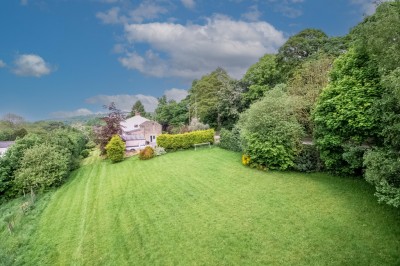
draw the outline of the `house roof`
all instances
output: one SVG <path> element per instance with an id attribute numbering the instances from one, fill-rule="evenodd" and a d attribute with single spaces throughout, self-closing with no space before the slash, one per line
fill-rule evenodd
<path id="1" fill-rule="evenodd" d="M 7 148 L 16 142 L 12 141 L 0 141 L 0 148 Z"/>
<path id="2" fill-rule="evenodd" d="M 139 126 L 143 123 L 150 120 L 147 119 L 139 115 L 136 115 L 130 118 L 125 120 L 126 121 L 121 122 L 122 130 L 126 132 L 132 131 L 137 129 L 138 128 L 134 125 Z"/>

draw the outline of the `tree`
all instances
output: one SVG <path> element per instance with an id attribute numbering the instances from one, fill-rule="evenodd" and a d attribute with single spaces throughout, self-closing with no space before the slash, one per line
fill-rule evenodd
<path id="1" fill-rule="evenodd" d="M 315 104 L 323 88 L 327 86 L 329 78 L 329 73 L 334 58 L 325 56 L 315 59 L 307 60 L 295 70 L 291 79 L 289 80 L 287 90 L 289 95 L 296 97 L 297 101 L 296 109 L 295 111 L 297 119 L 304 129 L 307 135 L 312 136 L 313 134 L 313 124 L 311 115 L 314 109 Z"/>
<path id="2" fill-rule="evenodd" d="M 242 82 L 234 80 L 227 80 L 223 81 L 226 82 L 220 89 L 217 93 L 218 100 L 217 107 L 219 118 L 219 122 L 220 128 L 232 129 L 238 120 L 241 112 L 243 111 L 242 100 L 244 88 L 244 84 Z"/>
<path id="3" fill-rule="evenodd" d="M 221 125 L 220 113 L 218 109 L 218 93 L 225 85 L 229 83 L 230 78 L 226 71 L 221 68 L 219 68 L 214 71 L 208 75 L 203 76 L 200 80 L 193 82 L 192 87 L 189 91 L 190 107 L 190 112 L 193 116 L 197 118 L 203 123 L 208 124 L 212 127 L 220 127 Z"/>
<path id="4" fill-rule="evenodd" d="M 44 142 L 43 138 L 35 134 L 28 134 L 23 138 L 18 140 L 12 145 L 4 156 L 0 158 L 0 198 L 5 197 L 10 198 L 15 196 L 19 192 L 13 189 L 13 183 L 15 176 L 16 171 L 21 168 L 21 161 L 23 157 L 25 151 Z"/>
<path id="5" fill-rule="evenodd" d="M 400 135 L 400 66 L 398 68 L 382 78 L 382 86 L 384 90 L 382 99 L 378 101 L 377 108 L 377 113 L 381 115 L 381 120 L 382 130 L 379 137 L 383 138 L 383 144 L 367 152 L 364 158 L 365 174 L 365 179 L 376 187 L 376 194 L 379 202 L 384 202 L 395 207 L 400 207 L 400 141 L 398 136 Z"/>
<path id="6" fill-rule="evenodd" d="M 296 67 L 302 63 L 303 61 L 312 56 L 323 50 L 324 47 L 328 39 L 328 37 L 323 31 L 315 29 L 306 29 L 293 36 L 288 39 L 285 44 L 280 47 L 277 57 L 277 61 L 281 71 L 287 78 L 291 76 Z"/>
<path id="7" fill-rule="evenodd" d="M 376 12 L 371 16 L 365 18 L 363 22 L 358 25 L 352 30 L 350 35 L 353 37 L 353 41 L 356 45 L 363 46 L 367 51 L 369 55 L 378 65 L 382 75 L 388 74 L 399 66 L 400 58 L 400 0 L 395 0 L 382 3 L 378 6 Z"/>
<path id="8" fill-rule="evenodd" d="M 114 135 L 106 146 L 105 148 L 106 150 L 107 157 L 114 163 L 122 161 L 124 159 L 125 151 L 126 147 L 124 142 L 119 135 Z"/>
<path id="9" fill-rule="evenodd" d="M 379 77 L 376 64 L 370 60 L 365 50 L 361 47 L 355 47 L 335 60 L 333 68 L 330 75 L 330 82 L 327 87 L 323 90 L 315 108 L 314 116 L 316 144 L 321 153 L 321 158 L 324 162 L 327 169 L 338 174 L 355 175 L 361 173 L 363 163 L 362 158 L 365 150 L 371 143 L 375 143 L 379 140 L 378 136 L 380 124 L 380 120 L 379 115 L 374 108 L 374 104 L 379 100 L 382 94 Z"/>
<path id="10" fill-rule="evenodd" d="M 267 92 L 263 99 L 252 104 L 248 110 L 241 114 L 238 124 L 243 145 L 243 150 L 246 155 L 250 156 L 250 165 L 254 167 L 270 169 L 285 170 L 293 166 L 295 157 L 300 151 L 301 138 L 303 134 L 302 129 L 294 114 L 295 99 L 289 96 L 283 91 L 281 87 L 279 87 Z"/>
<path id="11" fill-rule="evenodd" d="M 189 116 L 188 113 L 188 105 L 189 107 L 188 99 L 185 99 L 179 102 L 179 103 L 173 100 L 168 101 L 165 95 L 161 97 L 160 96 L 158 105 L 155 111 L 155 117 L 156 121 L 162 125 L 163 131 L 166 131 L 172 127 L 180 127 L 188 123 Z"/>
<path id="12" fill-rule="evenodd" d="M 107 116 L 103 118 L 105 125 L 101 126 L 97 133 L 97 135 L 96 142 L 99 144 L 100 148 L 102 154 L 105 154 L 105 147 L 112 137 L 113 136 L 118 134 L 119 136 L 122 132 L 122 131 L 120 123 L 124 120 L 125 120 L 125 117 L 120 110 L 116 108 L 115 104 L 113 102 L 109 105 L 103 107 L 109 110 L 109 112 Z"/>
<path id="13" fill-rule="evenodd" d="M 59 147 L 50 145 L 46 143 L 43 143 L 35 146 L 25 151 L 21 161 L 20 167 L 17 171 L 15 177 L 15 182 L 20 189 L 24 191 L 32 191 L 43 190 L 61 182 L 66 178 L 69 172 L 69 159 L 67 155 L 59 150 Z"/>
<path id="14" fill-rule="evenodd" d="M 243 104 L 245 108 L 249 108 L 250 104 L 259 99 L 262 98 L 265 92 L 272 89 L 276 85 L 280 83 L 282 76 L 278 68 L 276 60 L 276 55 L 266 54 L 256 63 L 249 68 L 241 81 L 246 84 L 246 88 L 243 94 Z"/>
<path id="15" fill-rule="evenodd" d="M 25 121 L 23 117 L 16 114 L 10 113 L 8 113 L 3 116 L 2 120 L 5 121 L 14 126 L 21 124 Z"/>
<path id="16" fill-rule="evenodd" d="M 146 117 L 148 116 L 142 103 L 140 100 L 137 100 L 133 106 L 132 107 L 131 111 L 129 115 L 129 117 L 132 117 L 136 115 L 136 114 L 140 114 L 141 116 Z"/>

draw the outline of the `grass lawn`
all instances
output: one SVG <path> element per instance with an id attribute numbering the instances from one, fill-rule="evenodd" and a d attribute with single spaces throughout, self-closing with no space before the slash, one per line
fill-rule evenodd
<path id="1" fill-rule="evenodd" d="M 308 174 L 257 171 L 241 165 L 239 154 L 217 148 L 172 153 L 147 161 L 140 161 L 135 157 L 118 164 L 112 164 L 95 156 L 89 157 L 64 186 L 39 198 L 34 209 L 18 222 L 13 236 L 9 234 L 3 221 L 0 227 L 0 260 L 5 264 L 59 265 L 71 264 L 76 265 L 194 265 L 246 265 L 267 264 L 324 265 L 400 265 L 400 211 L 377 203 L 373 190 L 365 181 L 334 177 L 323 174 Z M 20 199 L 0 207 L 0 215 L 20 204 Z"/>

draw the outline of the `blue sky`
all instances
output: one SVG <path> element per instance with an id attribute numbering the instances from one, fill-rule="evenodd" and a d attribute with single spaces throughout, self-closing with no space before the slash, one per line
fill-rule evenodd
<path id="1" fill-rule="evenodd" d="M 184 97 L 193 80 L 219 67 L 225 68 L 232 77 L 241 78 L 246 69 L 265 53 L 275 53 L 287 38 L 305 28 L 319 28 L 331 36 L 347 35 L 349 29 L 361 21 L 364 15 L 374 13 L 373 0 L 329 0 L 325 1 L 311 0 L 255 0 L 251 1 L 237 0 L 214 1 L 198 0 L 143 0 L 139 1 L 117 0 L 1 0 L 0 7 L 0 117 L 9 112 L 18 114 L 31 121 L 40 119 L 57 118 L 101 112 L 103 105 L 113 101 L 123 110 L 128 110 L 138 99 L 142 101 L 148 111 L 153 111 L 157 103 L 157 98 L 165 94 L 170 99 L 180 100 Z"/>

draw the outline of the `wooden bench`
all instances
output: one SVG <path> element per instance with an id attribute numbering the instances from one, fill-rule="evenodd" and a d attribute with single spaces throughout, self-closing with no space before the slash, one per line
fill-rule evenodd
<path id="1" fill-rule="evenodd" d="M 211 143 L 209 142 L 204 142 L 206 143 L 202 143 L 194 144 L 195 150 L 197 150 L 197 147 L 200 146 L 209 145 L 209 148 L 211 148 Z"/>

